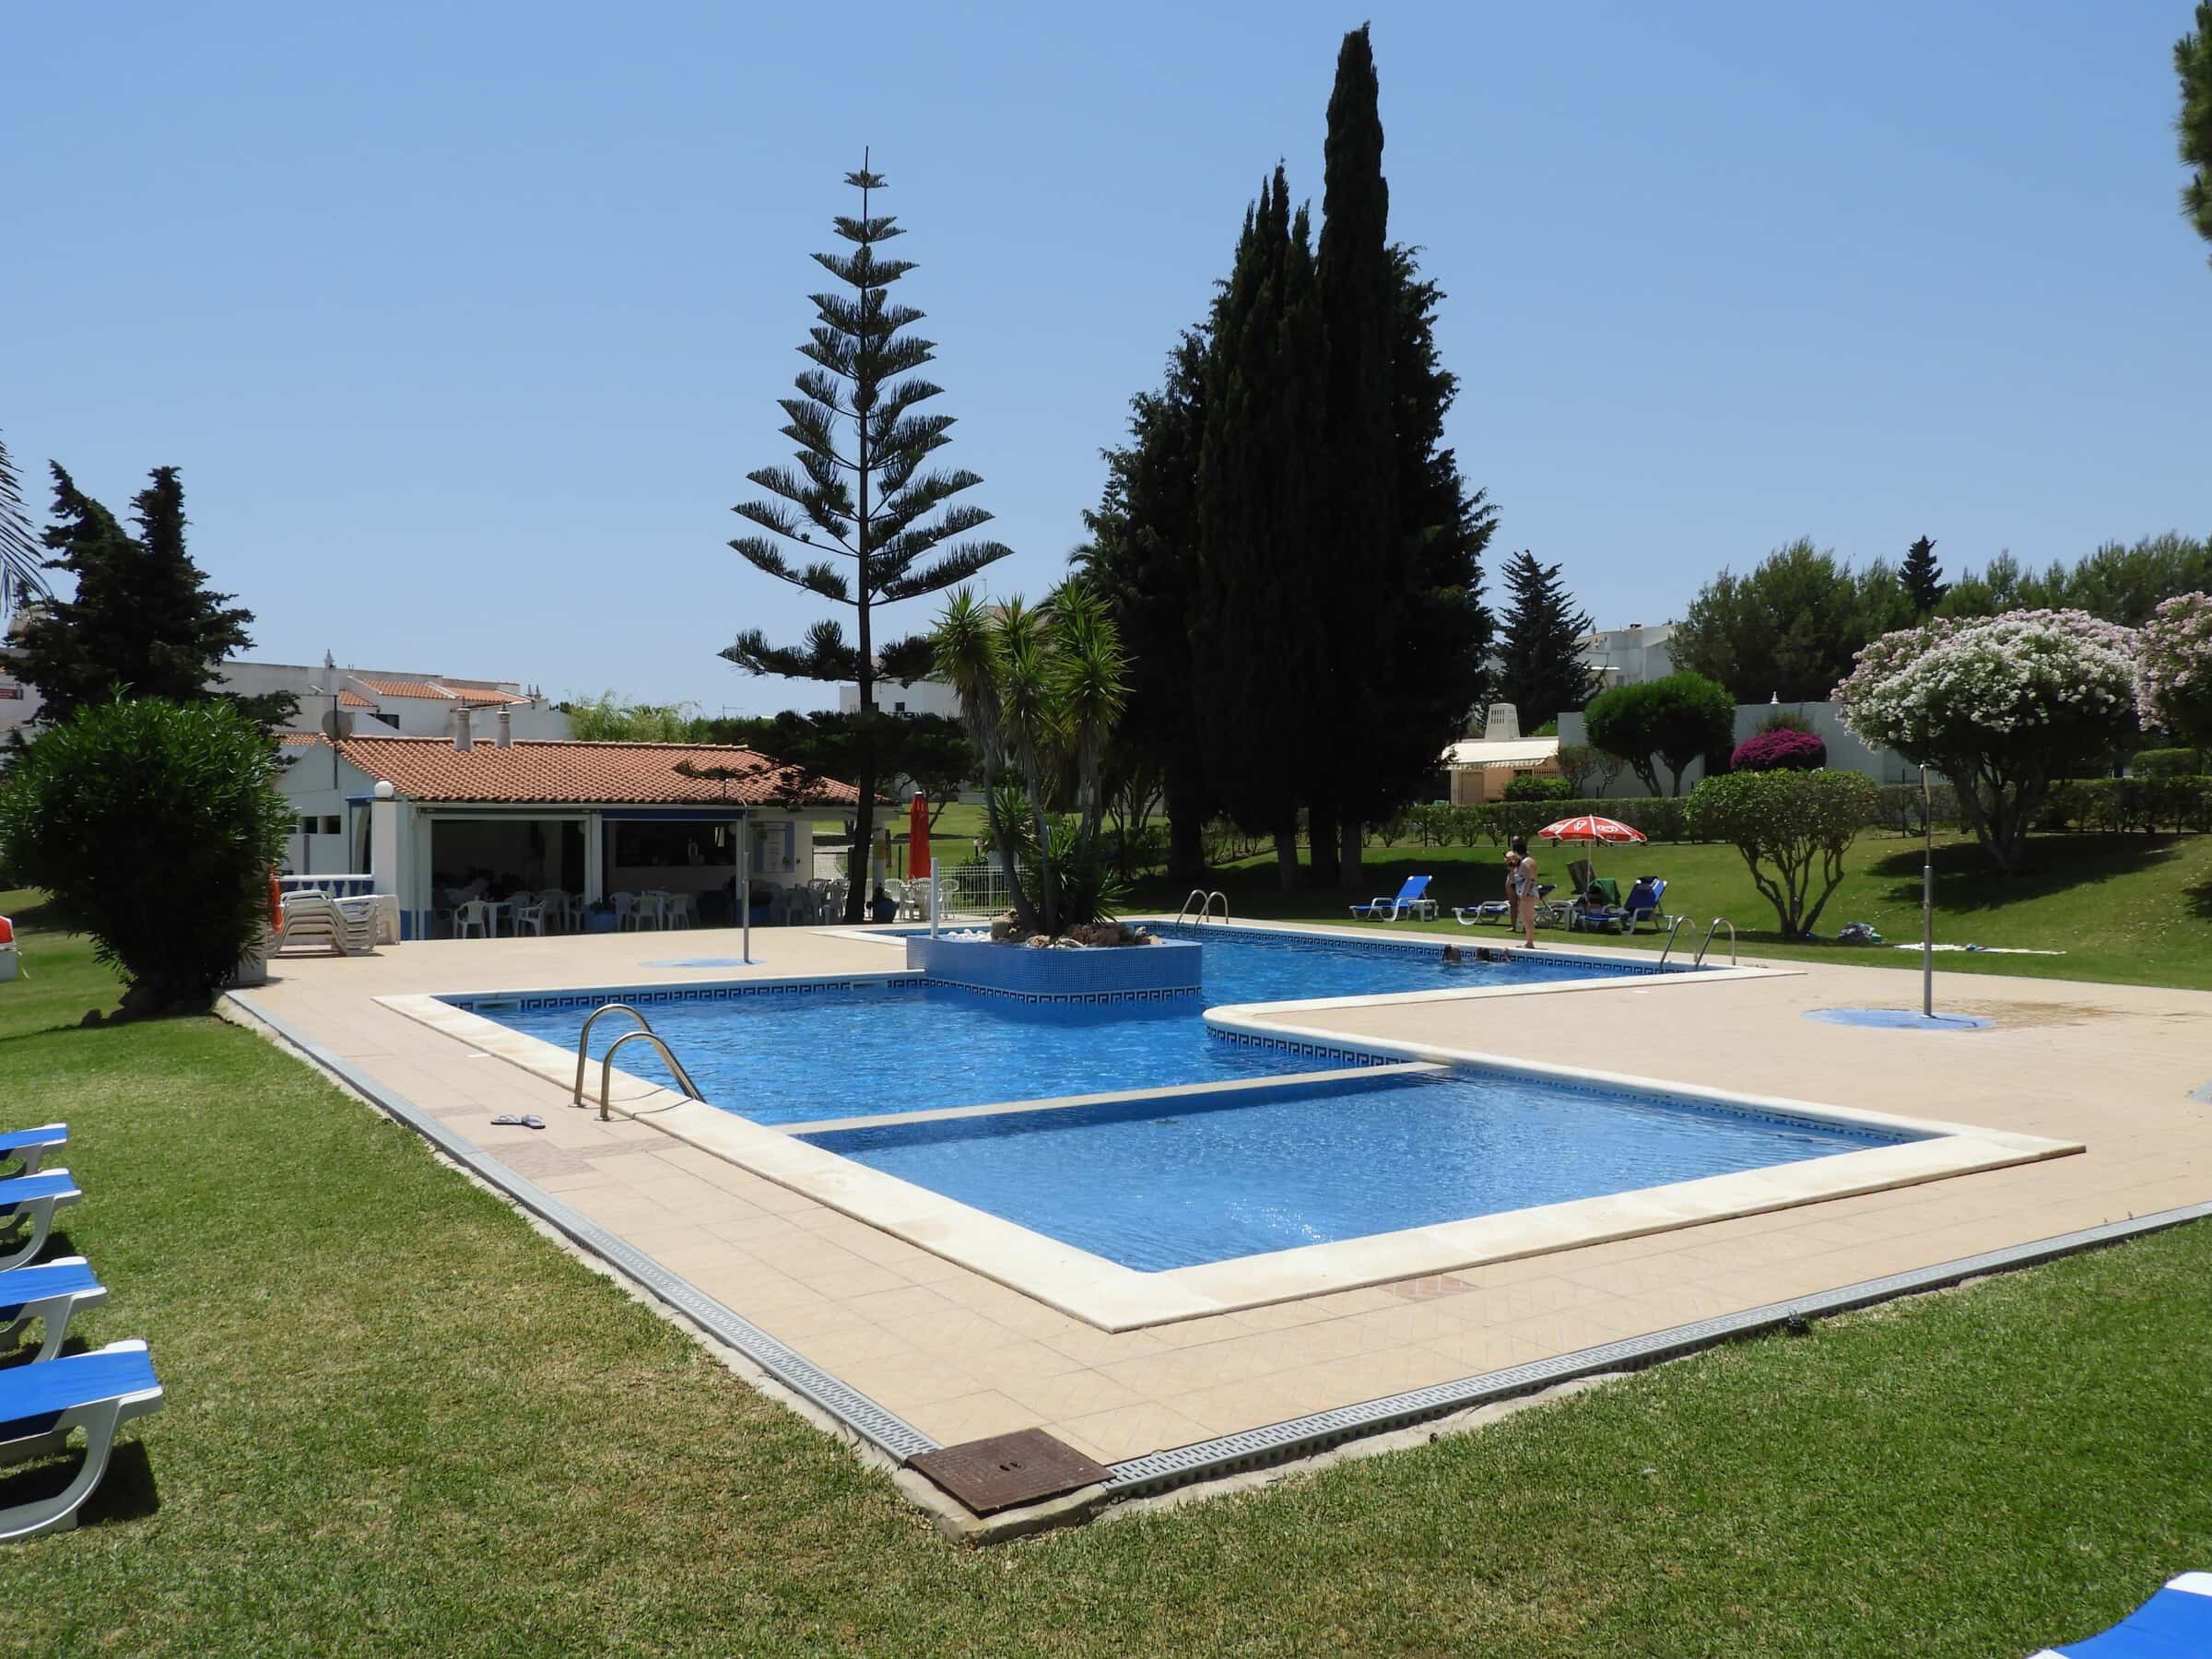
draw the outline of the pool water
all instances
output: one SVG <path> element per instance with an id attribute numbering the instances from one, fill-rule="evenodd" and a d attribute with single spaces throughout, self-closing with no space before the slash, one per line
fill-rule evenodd
<path id="1" fill-rule="evenodd" d="M 1245 1095 L 1172 1098 L 828 1132 L 803 1137 L 835 1153 L 1139 1271 L 1158 1271 L 1893 1145 L 1913 1136 L 1709 1109 L 1663 1097 L 1518 1076 L 1459 1071 L 1424 1077 L 1380 1074 Z"/>
<path id="2" fill-rule="evenodd" d="M 1439 947 L 1394 947 L 1214 927 L 1179 931 L 1202 942 L 1204 991 L 1196 996 L 1101 1004 L 1036 1003 L 923 982 L 798 994 L 653 1002 L 646 1012 L 713 1105 L 771 1125 L 1330 1069 L 1351 1061 L 1224 1041 L 1206 1032 L 1200 1008 L 1235 1004 L 1591 978 L 1639 971 L 1635 967 L 1539 958 L 1444 967 Z M 484 1006 L 485 1017 L 572 1051 L 589 1006 L 519 1009 Z M 641 1043 L 624 1050 L 619 1065 L 637 1075 L 669 1084 L 674 1080 Z M 594 1056 L 629 1027 L 610 1018 L 594 1030 Z"/>

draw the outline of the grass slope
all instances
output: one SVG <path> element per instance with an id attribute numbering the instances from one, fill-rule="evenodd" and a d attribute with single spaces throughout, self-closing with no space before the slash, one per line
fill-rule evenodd
<path id="1" fill-rule="evenodd" d="M 2212 989 L 2212 836 L 2129 835 L 2036 837 L 2036 869 L 2016 877 L 1995 874 L 1971 838 L 1948 837 L 1936 843 L 1937 940 L 2061 951 L 2056 957 L 1942 953 L 1939 969 Z M 1669 877 L 1668 904 L 1698 919 L 1695 930 L 1686 924 L 1678 948 L 1693 950 L 1705 924 L 1717 914 L 1732 919 L 1744 946 L 1760 956 L 1917 969 L 1917 953 L 1833 944 L 1832 935 L 1846 921 L 1868 921 L 1893 944 L 1919 940 L 1923 853 L 1918 841 L 1871 832 L 1852 848 L 1845 878 L 1817 924 L 1830 942 L 1783 943 L 1771 905 L 1759 894 L 1739 854 L 1728 846 L 1679 843 L 1596 851 L 1596 869 L 1624 878 L 1649 872 Z M 1453 937 L 1491 938 L 1500 928 L 1462 929 L 1448 910 L 1501 896 L 1502 850 L 1481 842 L 1475 846 L 1370 848 L 1360 893 L 1279 893 L 1271 853 L 1216 874 L 1238 916 L 1349 923 L 1347 900 L 1395 892 L 1407 875 L 1428 873 L 1446 913 L 1437 924 L 1398 924 Z M 1545 880 L 1565 881 L 1567 862 L 1586 850 L 1537 848 Z M 1137 907 L 1172 910 L 1184 896 L 1154 880 L 1138 891 Z M 1540 940 L 1616 943 L 1614 936 L 1541 930 Z M 1633 942 L 1655 950 L 1663 941 L 1647 934 Z"/>
<path id="2" fill-rule="evenodd" d="M 2111 1622 L 2177 1569 L 2212 1564 L 2212 1423 L 2203 1410 L 2202 1356 L 2212 1344 L 2212 1229 L 2197 1229 L 1682 1363 L 1428 1449 L 1339 1466 L 1270 1489 L 980 1553 L 947 1545 L 840 1446 L 749 1393 L 678 1334 L 431 1159 L 420 1142 L 251 1035 L 206 1019 L 80 1030 L 54 1028 L 113 992 L 81 947 L 31 934 L 32 984 L 0 987 L 0 1062 L 11 1120 L 66 1116 L 85 1198 L 69 1228 L 113 1292 L 87 1336 L 148 1338 L 170 1405 L 138 1427 L 82 1530 L 9 1548 L 0 1567 L 12 1603 L 0 1650 L 43 1653 L 1339 1654 L 1971 1656 L 2020 1653 Z"/>

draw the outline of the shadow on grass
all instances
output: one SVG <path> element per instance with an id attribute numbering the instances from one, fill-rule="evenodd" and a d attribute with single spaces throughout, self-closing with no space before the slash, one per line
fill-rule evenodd
<path id="1" fill-rule="evenodd" d="M 100 1485 L 77 1512 L 78 1527 L 147 1518 L 159 1511 L 161 1503 L 149 1456 L 141 1441 L 118 1439 Z M 50 1457 L 0 1477 L 0 1512 L 41 1500 L 61 1493 L 76 1478 L 83 1465 L 84 1452 L 74 1450 Z"/>
<path id="2" fill-rule="evenodd" d="M 2031 837 L 2028 844 L 2029 867 L 2012 875 L 1996 871 L 1976 842 L 1961 841 L 1936 847 L 1934 854 L 1937 908 L 1947 913 L 1994 912 L 2096 887 L 2171 863 L 2182 854 L 2175 836 L 2069 835 Z M 1894 881 L 1882 896 L 1888 900 L 1916 908 L 1921 896 L 1923 849 L 1914 843 L 1869 864 L 1869 874 Z"/>

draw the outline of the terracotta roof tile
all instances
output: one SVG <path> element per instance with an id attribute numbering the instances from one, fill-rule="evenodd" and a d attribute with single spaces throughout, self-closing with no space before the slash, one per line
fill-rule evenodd
<path id="1" fill-rule="evenodd" d="M 350 677 L 382 696 L 458 701 L 476 706 L 527 702 L 532 700 L 522 694 L 477 687 L 454 687 L 429 678 L 352 674 Z"/>
<path id="2" fill-rule="evenodd" d="M 833 806 L 857 804 L 857 792 L 849 782 L 806 778 L 796 770 L 750 749 L 715 746 L 582 741 L 519 741 L 506 748 L 482 740 L 462 752 L 442 737 L 356 737 L 337 744 L 343 758 L 373 779 L 390 782 L 402 797 L 440 802 L 538 803 L 563 805 L 794 805 Z M 726 769 L 740 774 L 728 780 L 687 777 L 676 770 L 683 762 L 700 769 Z"/>
<path id="3" fill-rule="evenodd" d="M 342 708 L 375 709 L 377 705 L 371 700 L 348 688 L 340 688 L 337 699 L 338 705 Z"/>

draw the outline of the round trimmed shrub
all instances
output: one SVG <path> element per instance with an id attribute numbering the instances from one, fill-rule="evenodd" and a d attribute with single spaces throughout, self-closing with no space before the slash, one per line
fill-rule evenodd
<path id="1" fill-rule="evenodd" d="M 1778 727 L 1756 734 L 1735 747 L 1730 759 L 1729 771 L 1814 771 L 1824 768 L 1828 759 L 1825 742 L 1814 733 L 1788 727 Z"/>
<path id="2" fill-rule="evenodd" d="M 128 984 L 122 1010 L 130 1015 L 204 1010 L 266 927 L 269 871 L 283 848 L 288 806 L 273 784 L 274 748 L 256 724 L 225 702 L 145 699 L 87 706 L 40 736 L 15 759 L 0 789 L 0 846 L 12 871 L 46 892 L 64 924 L 93 937 L 97 958 L 118 971 Z"/>

